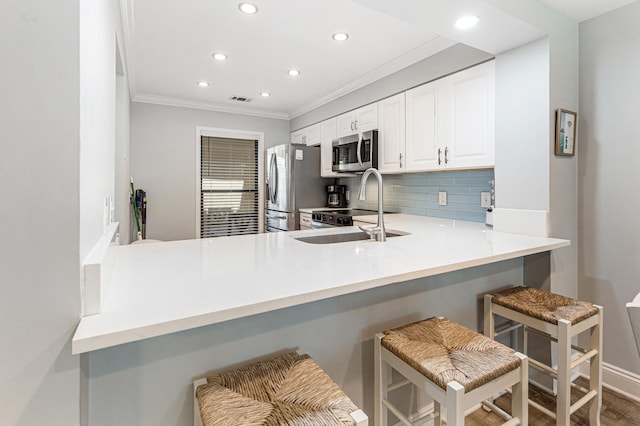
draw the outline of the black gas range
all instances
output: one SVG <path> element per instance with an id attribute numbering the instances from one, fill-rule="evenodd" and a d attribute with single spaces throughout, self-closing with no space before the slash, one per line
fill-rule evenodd
<path id="1" fill-rule="evenodd" d="M 377 211 L 372 210 L 354 209 L 337 209 L 335 210 L 321 210 L 312 212 L 312 223 L 313 227 L 349 226 L 353 226 L 353 217 L 367 215 L 376 215 Z"/>

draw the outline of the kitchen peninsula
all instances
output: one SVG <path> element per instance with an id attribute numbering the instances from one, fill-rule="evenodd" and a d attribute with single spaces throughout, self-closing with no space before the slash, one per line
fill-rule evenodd
<path id="1" fill-rule="evenodd" d="M 359 232 L 356 227 L 352 227 L 179 241 L 114 247 L 115 263 L 110 279 L 109 289 L 100 314 L 82 317 L 72 342 L 73 353 L 82 353 L 213 324 L 413 280 L 528 256 L 568 246 L 569 240 L 535 237 L 497 232 L 486 228 L 484 224 L 401 214 L 387 215 L 385 222 L 389 231 L 399 230 L 410 234 L 391 238 L 385 242 L 361 241 L 333 244 L 312 244 L 300 241 L 295 237 L 330 233 Z M 510 282 L 494 282 L 494 287 L 507 286 Z M 367 218 L 375 223 L 375 215 Z"/>

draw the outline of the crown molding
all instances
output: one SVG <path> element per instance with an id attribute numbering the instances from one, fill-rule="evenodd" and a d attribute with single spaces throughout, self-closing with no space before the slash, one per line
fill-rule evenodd
<path id="1" fill-rule="evenodd" d="M 218 112 L 236 114 L 260 117 L 265 118 L 285 120 L 290 120 L 289 114 L 282 112 L 271 112 L 262 110 L 232 107 L 227 105 L 223 105 L 211 103 L 199 102 L 185 99 L 140 93 L 131 98 L 133 102 L 145 103 L 169 106 L 196 109 L 214 111 Z"/>

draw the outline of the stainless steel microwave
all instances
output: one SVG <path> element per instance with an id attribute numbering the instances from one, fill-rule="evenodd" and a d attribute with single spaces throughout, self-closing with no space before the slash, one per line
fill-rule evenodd
<path id="1" fill-rule="evenodd" d="M 351 135 L 333 140 L 332 143 L 332 170 L 336 172 L 363 172 L 371 167 L 378 168 L 378 133 L 376 129 L 359 134 Z"/>

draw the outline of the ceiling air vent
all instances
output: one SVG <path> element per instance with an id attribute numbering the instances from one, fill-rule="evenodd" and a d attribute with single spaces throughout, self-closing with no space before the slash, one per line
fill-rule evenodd
<path id="1" fill-rule="evenodd" d="M 246 103 L 251 102 L 252 100 L 251 98 L 243 96 L 231 96 L 229 99 L 234 101 Z"/>

